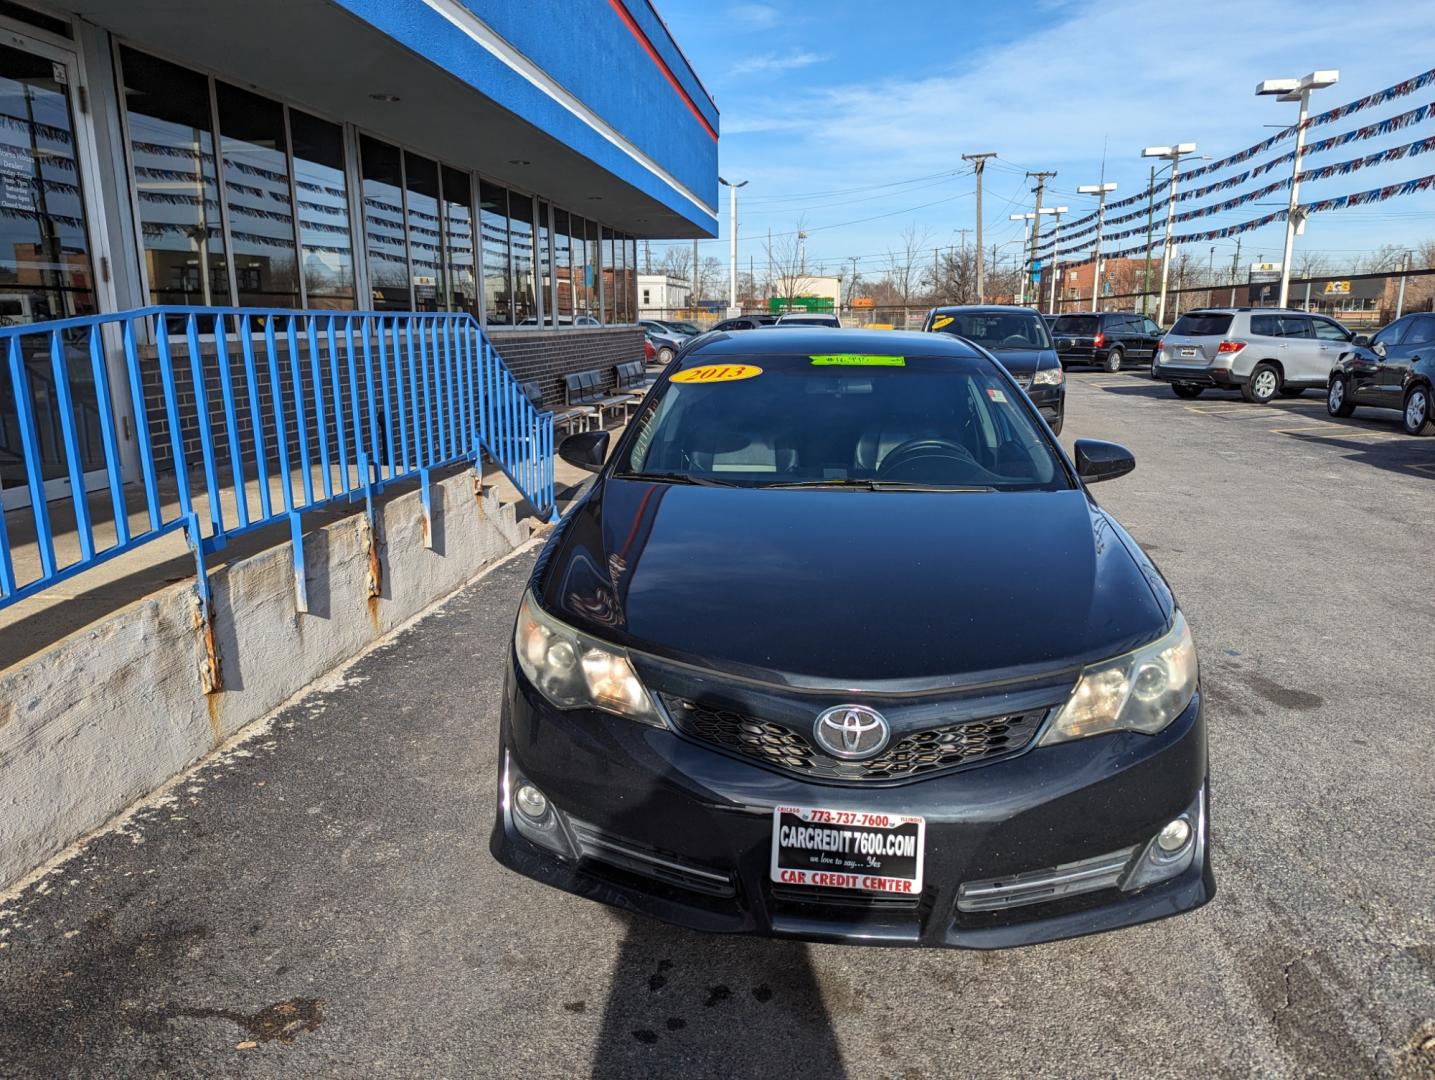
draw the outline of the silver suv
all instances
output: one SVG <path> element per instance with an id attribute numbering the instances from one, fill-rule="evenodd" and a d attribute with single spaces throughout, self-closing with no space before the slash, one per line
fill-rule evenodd
<path id="1" fill-rule="evenodd" d="M 1265 405 L 1276 396 L 1297 397 L 1307 388 L 1326 388 L 1331 371 L 1343 353 L 1350 349 L 1354 333 L 1329 317 L 1297 311 L 1265 308 L 1200 309 L 1182 314 L 1161 341 L 1152 366 L 1152 377 L 1171 383 L 1176 396 L 1187 399 L 1197 398 L 1205 388 L 1239 389 L 1246 401 Z"/>

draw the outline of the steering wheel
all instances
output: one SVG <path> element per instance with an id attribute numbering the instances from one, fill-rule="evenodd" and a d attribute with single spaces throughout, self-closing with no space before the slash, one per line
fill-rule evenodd
<path id="1" fill-rule="evenodd" d="M 1026 337 L 1022 335 L 1009 335 L 1001 341 L 1003 346 L 1028 346 L 1031 344 Z"/>
<path id="2" fill-rule="evenodd" d="M 877 471 L 876 480 L 891 480 L 900 479 L 894 474 L 900 471 L 916 472 L 911 479 L 916 482 L 927 482 L 931 477 L 922 475 L 925 471 L 924 466 L 938 465 L 942 462 L 959 462 L 980 466 L 978 461 L 968 448 L 955 441 L 938 438 L 914 438 L 896 446 L 886 455 Z"/>

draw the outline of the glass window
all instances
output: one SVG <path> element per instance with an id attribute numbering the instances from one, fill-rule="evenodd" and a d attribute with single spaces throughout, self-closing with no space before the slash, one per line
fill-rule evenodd
<path id="1" fill-rule="evenodd" d="M 626 251 L 625 263 L 626 271 L 625 295 L 627 299 L 626 317 L 625 321 L 631 323 L 635 321 L 638 315 L 636 302 L 637 282 L 637 246 L 636 241 L 632 236 L 625 239 Z"/>
<path id="2" fill-rule="evenodd" d="M 134 185 L 151 301 L 156 304 L 199 305 L 229 304 L 230 296 L 222 230 L 220 224 L 218 188 L 207 77 L 122 46 L 120 54 Z"/>
<path id="3" fill-rule="evenodd" d="M 258 307 L 297 307 L 299 303 L 298 266 L 282 104 L 219 81 L 216 86 L 221 142 L 221 154 L 238 305 Z"/>
<path id="4" fill-rule="evenodd" d="M 506 189 L 485 181 L 480 183 L 480 216 L 484 285 L 485 317 L 488 324 L 510 325 L 513 321 L 509 270 L 509 233 L 507 211 L 508 194 Z"/>
<path id="5" fill-rule="evenodd" d="M 588 224 L 586 220 L 575 215 L 571 220 L 572 254 L 572 275 L 574 294 L 574 315 L 591 315 L 593 307 L 591 298 L 593 281 L 590 262 L 590 247 L 588 241 Z"/>
<path id="6" fill-rule="evenodd" d="M 536 246 L 537 280 L 540 292 L 540 306 L 544 313 L 543 321 L 545 325 L 552 326 L 556 325 L 556 313 L 553 295 L 553 273 L 552 269 L 551 232 L 549 225 L 550 208 L 547 203 L 540 201 L 536 203 L 537 217 Z"/>
<path id="7" fill-rule="evenodd" d="M 1422 316 L 1415 319 L 1401 344 L 1407 346 L 1426 344 L 1435 339 L 1435 317 Z"/>
<path id="8" fill-rule="evenodd" d="M 987 311 L 945 314 L 938 317 L 950 320 L 935 328 L 939 332 L 957 335 L 978 343 L 992 351 L 1013 350 L 1048 349 L 1053 347 L 1040 315 L 1016 312 Z"/>
<path id="9" fill-rule="evenodd" d="M 510 234 L 515 321 L 520 323 L 536 316 L 534 273 L 534 221 L 533 200 L 528 196 L 510 192 L 509 202 Z"/>
<path id="10" fill-rule="evenodd" d="M 1408 316 L 1388 325 L 1377 333 L 1371 340 L 1371 345 L 1380 344 L 1391 346 L 1399 343 L 1402 335 L 1411 324 L 1413 320 Z"/>
<path id="11" fill-rule="evenodd" d="M 1146 335 L 1156 337 L 1162 336 L 1162 332 L 1158 324 L 1148 317 L 1143 317 L 1142 322 L 1143 331 Z"/>
<path id="12" fill-rule="evenodd" d="M 1093 315 L 1063 315 L 1056 320 L 1052 328 L 1053 334 L 1082 335 L 1094 335 L 1100 327 L 1100 317 Z"/>
<path id="13" fill-rule="evenodd" d="M 601 300 L 603 284 L 602 279 L 602 263 L 600 245 L 600 228 L 597 222 L 588 219 L 585 223 L 586 241 L 586 260 L 587 306 L 584 312 L 597 320 L 602 320 Z"/>
<path id="14" fill-rule="evenodd" d="M 442 236 L 439 213 L 439 178 L 437 162 L 406 152 L 404 164 L 406 179 L 410 264 L 415 310 L 434 311 L 440 308 L 439 300 L 446 292 L 442 277 Z"/>
<path id="15" fill-rule="evenodd" d="M 1322 340 L 1344 343 L 1350 341 L 1350 336 L 1337 324 L 1327 320 L 1318 318 L 1312 320 L 1316 337 Z"/>
<path id="16" fill-rule="evenodd" d="M 1229 331 L 1233 315 L 1216 312 L 1193 312 L 1179 316 L 1170 333 L 1175 336 L 1222 336 Z M 1254 328 L 1253 322 L 1252 333 L 1259 333 Z"/>
<path id="17" fill-rule="evenodd" d="M 360 143 L 365 239 L 373 308 L 377 310 L 410 310 L 412 306 L 409 269 L 404 226 L 404 202 L 402 156 L 397 148 L 367 136 L 361 136 Z"/>
<path id="18" fill-rule="evenodd" d="M 573 297 L 573 266 L 570 233 L 571 225 L 568 213 L 555 208 L 553 230 L 554 263 L 553 270 L 557 292 L 556 309 L 556 325 L 570 324 L 574 312 Z"/>
<path id="19" fill-rule="evenodd" d="M 313 308 L 349 308 L 355 305 L 355 267 L 347 197 L 343 132 L 340 126 L 292 109 L 289 114 L 295 188 L 300 229 L 301 264 L 307 306 Z"/>
<path id="20" fill-rule="evenodd" d="M 477 314 L 477 282 L 475 270 L 472 185 L 469 174 L 448 166 L 442 166 L 444 244 L 447 264 L 447 309 Z"/>
<path id="21" fill-rule="evenodd" d="M 617 320 L 616 305 L 615 258 L 613 231 L 609 228 L 604 226 L 601 231 L 601 241 L 602 319 L 605 324 L 614 324 Z"/>

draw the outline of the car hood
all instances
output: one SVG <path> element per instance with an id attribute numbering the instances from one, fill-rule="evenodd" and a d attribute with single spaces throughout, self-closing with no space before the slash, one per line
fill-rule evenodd
<path id="1" fill-rule="evenodd" d="M 1000 349 L 987 347 L 993 354 L 1013 376 L 1031 376 L 1039 368 L 1046 368 L 1058 366 L 1059 362 L 1055 349 Z"/>
<path id="2" fill-rule="evenodd" d="M 600 638 L 682 662 L 795 685 L 918 689 L 1019 679 L 1122 653 L 1160 636 L 1170 622 L 1170 599 L 1154 568 L 1084 492 L 952 493 L 728 489 L 607 479 L 571 511 L 539 563 L 536 580 L 543 607 Z"/>

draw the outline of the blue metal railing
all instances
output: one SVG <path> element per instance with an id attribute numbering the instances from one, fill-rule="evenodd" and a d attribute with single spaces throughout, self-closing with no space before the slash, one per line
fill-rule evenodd
<path id="1" fill-rule="evenodd" d="M 238 535 L 288 519 L 295 548 L 296 594 L 304 610 L 301 514 L 340 500 L 364 500 L 372 527 L 374 495 L 394 483 L 418 479 L 427 536 L 431 537 L 429 472 L 487 456 L 542 515 L 551 516 L 554 500 L 552 414 L 535 410 L 472 316 L 442 313 L 393 313 L 224 308 L 151 307 L 115 314 L 0 329 L 0 385 L 8 378 L 14 425 L 33 518 L 39 573 L 19 581 L 2 512 L 0 516 L 0 607 L 12 603 L 176 530 L 183 530 L 197 558 L 201 604 L 209 604 L 204 559 Z M 122 476 L 121 445 L 114 403 L 127 393 L 135 426 L 143 523 L 132 526 Z M 79 557 L 59 560 L 45 481 L 67 476 Z M 87 476 L 102 475 L 113 513 L 113 542 L 98 537 L 86 492 Z M 105 356 L 123 356 L 128 386 L 112 386 Z M 13 478 L 16 439 L 8 438 Z"/>

